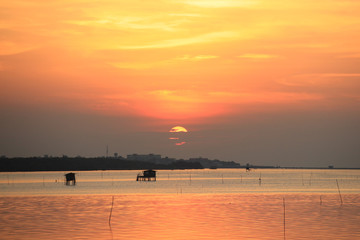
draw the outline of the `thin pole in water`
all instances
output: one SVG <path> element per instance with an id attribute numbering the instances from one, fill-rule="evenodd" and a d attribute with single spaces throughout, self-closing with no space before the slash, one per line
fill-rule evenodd
<path id="1" fill-rule="evenodd" d="M 109 225 L 111 228 L 111 221 L 112 213 L 114 202 L 114 196 L 112 196 L 112 204 L 109 217 Z"/>
<path id="2" fill-rule="evenodd" d="M 284 209 L 283 214 L 283 232 L 284 240 L 286 239 L 286 218 L 285 203 L 285 197 L 283 197 L 283 211 Z"/>
<path id="3" fill-rule="evenodd" d="M 337 178 L 336 180 L 337 186 L 340 199 L 341 203 L 342 206 L 343 203 L 342 196 L 340 190 Z"/>
<path id="4" fill-rule="evenodd" d="M 259 185 L 261 185 L 261 180 L 262 180 L 261 176 L 261 172 L 260 174 L 259 179 Z"/>
<path id="5" fill-rule="evenodd" d="M 303 173 L 302 176 L 302 184 L 304 187 L 304 182 Z"/>
<path id="6" fill-rule="evenodd" d="M 322 205 L 322 196 L 320 194 L 320 205 Z"/>

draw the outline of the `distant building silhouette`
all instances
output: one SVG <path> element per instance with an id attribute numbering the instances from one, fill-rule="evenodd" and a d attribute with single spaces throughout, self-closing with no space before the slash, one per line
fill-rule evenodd
<path id="1" fill-rule="evenodd" d="M 157 154 L 130 154 L 132 155 L 127 155 L 127 159 L 130 160 L 146 161 L 155 160 L 159 160 L 161 159 L 161 155 Z"/>
<path id="2" fill-rule="evenodd" d="M 207 158 L 197 157 L 199 158 L 190 158 L 189 161 L 192 162 L 198 162 L 205 168 L 213 168 L 211 169 L 220 168 L 235 168 L 240 167 L 240 164 L 238 163 L 232 162 L 228 162 L 222 161 L 215 159 L 216 160 L 211 160 Z"/>

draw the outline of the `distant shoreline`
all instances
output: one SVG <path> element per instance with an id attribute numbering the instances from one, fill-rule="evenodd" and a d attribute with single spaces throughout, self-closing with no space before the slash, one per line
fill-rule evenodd
<path id="1" fill-rule="evenodd" d="M 356 170 L 360 168 L 342 168 L 308 167 L 297 167 L 263 166 L 248 165 L 244 166 L 233 162 L 227 162 L 216 160 L 201 159 L 183 160 L 171 160 L 164 159 L 159 163 L 153 162 L 150 160 L 146 161 L 136 160 L 129 160 L 124 158 L 102 157 L 93 158 L 77 157 L 36 157 L 14 158 L 8 158 L 0 158 L 0 172 L 25 172 L 48 171 L 93 171 L 116 170 L 143 170 L 147 169 L 166 170 L 199 169 L 227 169 L 231 168 L 236 169 L 243 169 L 247 168 L 254 169 L 310 169 L 319 170 L 323 169 L 336 170 Z"/>
<path id="2" fill-rule="evenodd" d="M 177 161 L 167 165 L 133 160 L 110 158 L 86 158 L 80 157 L 70 158 L 44 158 L 33 157 L 29 158 L 4 158 L 0 159 L 0 172 L 19 172 L 42 171 L 83 171 L 116 170 L 131 170 L 154 169 L 203 169 L 202 165 L 198 163 L 182 161 Z"/>

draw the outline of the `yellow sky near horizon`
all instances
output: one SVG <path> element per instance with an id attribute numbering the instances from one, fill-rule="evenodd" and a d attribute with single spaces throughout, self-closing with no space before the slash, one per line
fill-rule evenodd
<path id="1" fill-rule="evenodd" d="M 210 0 L 112 1 L 59 0 L 47 1 L 34 0 L 30 1 L 15 0 L 0 2 L 0 47 L 1 105 L 16 107 L 26 105 L 49 108 L 57 107 L 105 114 L 142 116 L 172 121 L 189 122 L 210 117 L 234 115 L 246 112 L 288 108 L 355 109 L 359 107 L 360 95 L 360 2 L 352 0 L 341 1 L 329 0 L 312 1 Z"/>

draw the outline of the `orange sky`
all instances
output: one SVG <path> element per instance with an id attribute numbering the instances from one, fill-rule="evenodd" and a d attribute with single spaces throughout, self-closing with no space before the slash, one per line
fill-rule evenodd
<path id="1" fill-rule="evenodd" d="M 0 2 L 0 96 L 0 104 L 3 109 L 31 108 L 40 109 L 56 109 L 109 116 L 130 116 L 148 118 L 154 125 L 166 123 L 166 131 L 173 125 L 193 124 L 194 128 L 207 124 L 216 123 L 217 119 L 243 115 L 255 112 L 281 111 L 303 109 L 336 111 L 341 110 L 355 111 L 359 109 L 360 93 L 360 2 L 355 0 L 290 1 L 286 0 L 263 1 L 259 0 L 196 0 L 128 1 L 119 0 L 97 1 L 74 0 L 67 1 L 14 0 Z"/>

